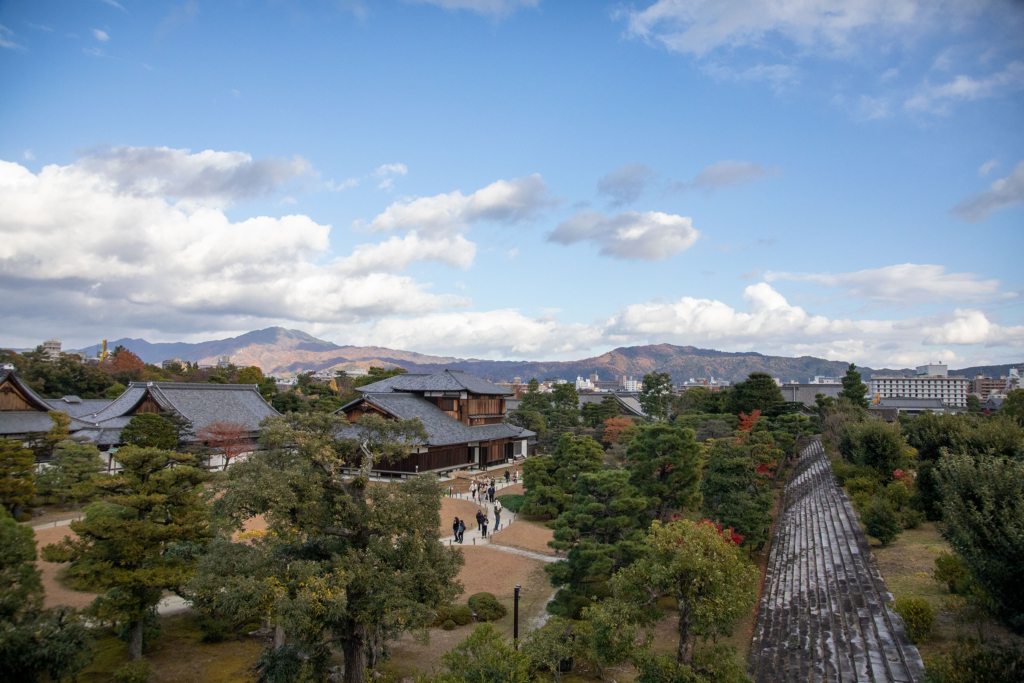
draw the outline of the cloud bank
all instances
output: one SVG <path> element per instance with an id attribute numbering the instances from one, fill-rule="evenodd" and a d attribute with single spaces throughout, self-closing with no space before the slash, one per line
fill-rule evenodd
<path id="1" fill-rule="evenodd" d="M 643 213 L 630 211 L 611 216 L 595 211 L 584 211 L 559 224 L 548 236 L 548 241 L 567 245 L 587 241 L 599 246 L 599 253 L 616 258 L 652 261 L 664 260 L 690 248 L 700 236 L 700 232 L 693 228 L 691 218 L 651 211 Z"/>

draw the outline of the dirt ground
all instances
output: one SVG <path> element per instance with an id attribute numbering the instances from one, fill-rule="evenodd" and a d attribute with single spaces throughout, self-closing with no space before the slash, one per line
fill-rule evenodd
<path id="1" fill-rule="evenodd" d="M 441 524 L 440 529 L 442 538 L 444 538 L 452 536 L 452 525 L 454 517 L 458 517 L 466 520 L 467 531 L 477 528 L 475 516 L 477 511 L 482 508 L 471 501 L 455 498 L 443 498 L 441 502 Z"/>
<path id="2" fill-rule="evenodd" d="M 57 579 L 58 572 L 64 568 L 65 564 L 45 562 L 38 559 L 36 563 L 42 573 L 41 581 L 44 589 L 44 607 L 49 608 L 59 605 L 66 605 L 80 609 L 89 605 L 96 596 L 92 593 L 73 591 L 61 586 Z M 42 548 L 49 544 L 58 542 L 66 537 L 75 537 L 69 526 L 62 526 L 35 530 L 35 535 L 37 542 L 37 549 L 41 555 Z"/>
<path id="3" fill-rule="evenodd" d="M 553 539 L 553 531 L 543 525 L 545 524 L 521 519 L 515 523 L 493 534 L 490 541 L 494 544 L 501 545 L 553 556 L 558 553 L 554 550 L 546 544 Z"/>
<path id="4" fill-rule="evenodd" d="M 466 589 L 457 602 L 464 604 L 470 595 L 484 591 L 493 593 L 508 609 L 506 616 L 493 624 L 496 628 L 510 638 L 513 630 L 514 585 L 521 584 L 520 601 L 520 637 L 537 626 L 546 604 L 554 592 L 543 569 L 544 562 L 485 547 L 466 546 L 461 548 L 466 561 L 459 577 Z M 472 623 L 447 632 L 439 628 L 429 629 L 429 643 L 416 642 L 412 634 L 406 634 L 399 642 L 392 645 L 393 657 L 381 669 L 387 672 L 409 677 L 417 669 L 425 672 L 434 667 L 440 667 L 440 658 L 445 652 L 468 636 L 477 624 Z"/>

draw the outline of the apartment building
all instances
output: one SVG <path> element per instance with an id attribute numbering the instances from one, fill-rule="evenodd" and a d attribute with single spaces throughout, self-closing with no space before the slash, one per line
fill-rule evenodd
<path id="1" fill-rule="evenodd" d="M 873 399 L 895 398 L 940 399 L 944 405 L 955 406 L 966 406 L 966 397 L 970 390 L 970 380 L 963 376 L 948 376 L 948 366 L 940 364 L 931 364 L 917 367 L 915 376 L 872 376 L 870 383 L 870 392 Z"/>

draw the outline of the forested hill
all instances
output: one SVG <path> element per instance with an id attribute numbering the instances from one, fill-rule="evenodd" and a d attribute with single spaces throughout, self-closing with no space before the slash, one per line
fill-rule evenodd
<path id="1" fill-rule="evenodd" d="M 849 363 L 805 356 L 799 357 L 770 356 L 752 352 L 727 352 L 666 344 L 617 348 L 600 356 L 574 361 L 497 361 L 435 356 L 378 347 L 342 346 L 319 339 L 301 331 L 275 327 L 250 332 L 233 338 L 195 343 L 151 343 L 143 339 L 121 339 L 108 343 L 108 350 L 120 345 L 136 352 L 145 362 L 156 363 L 172 357 L 207 364 L 215 363 L 220 356 L 228 355 L 236 366 L 257 365 L 267 374 L 285 375 L 305 371 L 344 367 L 401 366 L 412 372 L 435 372 L 446 368 L 461 369 L 492 380 L 563 378 L 569 380 L 596 374 L 604 381 L 623 375 L 639 378 L 652 371 L 669 372 L 676 383 L 700 377 L 739 381 L 754 371 L 766 372 L 785 381 L 806 381 L 816 375 L 837 376 L 845 373 Z M 994 377 L 1006 373 L 1008 366 L 993 366 Z M 989 367 L 968 368 L 971 377 L 978 372 L 989 373 Z M 873 372 L 883 372 L 862 367 L 865 379 Z M 95 355 L 96 348 L 92 347 L 82 351 Z M 884 370 L 885 372 L 911 372 L 906 370 Z"/>

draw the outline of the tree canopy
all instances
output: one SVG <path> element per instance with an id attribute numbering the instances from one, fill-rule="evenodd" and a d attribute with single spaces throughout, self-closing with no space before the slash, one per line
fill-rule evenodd
<path id="1" fill-rule="evenodd" d="M 645 413 L 652 418 L 664 420 L 669 418 L 671 406 L 674 398 L 673 392 L 674 388 L 669 373 L 654 372 L 644 375 L 642 383 L 643 387 L 639 399 Z"/>
<path id="2" fill-rule="evenodd" d="M 178 443 L 178 434 L 174 424 L 163 416 L 153 413 L 143 413 L 133 416 L 122 430 L 120 438 L 125 444 L 139 446 L 145 448 L 153 448 L 167 450 L 174 450 Z"/>
<path id="3" fill-rule="evenodd" d="M 768 411 L 776 404 L 785 401 L 781 390 L 774 380 L 769 374 L 762 372 L 752 372 L 745 381 L 736 383 L 727 395 L 728 410 L 734 414 L 746 413 L 748 414 L 755 410 Z"/>
<path id="4" fill-rule="evenodd" d="M 856 370 L 856 365 L 851 363 L 847 371 L 842 379 L 843 390 L 839 393 L 839 397 L 845 398 L 855 405 L 866 410 L 869 405 L 869 401 L 867 397 L 868 390 L 868 386 L 863 383 L 861 373 Z"/>
<path id="5" fill-rule="evenodd" d="M 642 495 L 650 500 L 653 518 L 667 522 L 672 511 L 680 511 L 694 508 L 699 500 L 699 484 L 701 475 L 700 446 L 695 442 L 693 430 L 678 429 L 660 423 L 642 429 L 628 447 L 625 464 L 630 474 L 630 482 Z"/>

